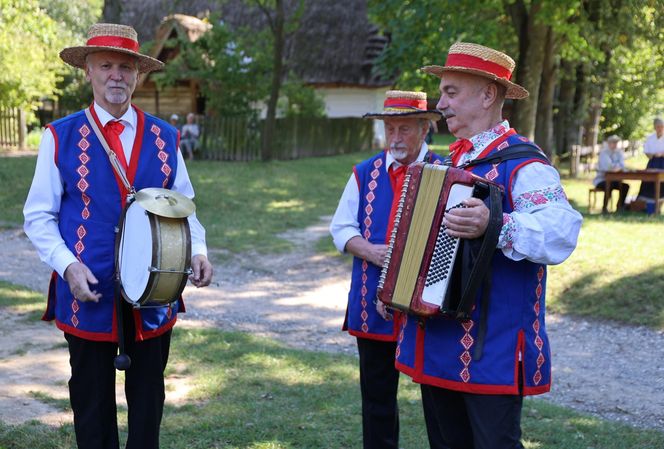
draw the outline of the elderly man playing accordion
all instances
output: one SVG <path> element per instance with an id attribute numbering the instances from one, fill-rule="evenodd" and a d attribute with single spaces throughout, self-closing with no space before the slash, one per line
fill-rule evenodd
<path id="1" fill-rule="evenodd" d="M 340 200 L 330 228 L 334 243 L 338 250 L 354 255 L 350 289 L 344 329 L 357 338 L 360 369 L 364 448 L 398 449 L 399 422 L 397 405 L 398 373 L 394 366 L 397 330 L 395 321 L 387 320 L 378 313 L 374 304 L 378 280 L 385 256 L 396 204 L 407 166 L 416 161 L 441 162 L 441 158 L 429 151 L 425 141 L 431 120 L 438 121 L 441 117 L 440 112 L 427 110 L 426 94 L 419 92 L 387 91 L 383 112 L 366 114 L 364 118 L 377 119 L 384 121 L 387 148 L 355 166 Z"/>
<path id="2" fill-rule="evenodd" d="M 437 107 L 442 113 L 452 134 L 459 139 L 452 146 L 448 164 L 469 171 L 502 187 L 502 228 L 497 218 L 496 249 L 489 253 L 491 265 L 468 317 L 461 319 L 438 314 L 428 318 L 406 314 L 401 314 L 396 361 L 396 368 L 421 384 L 422 400 L 431 448 L 478 449 L 522 448 L 520 422 L 523 395 L 545 394 L 551 387 L 551 355 L 545 327 L 545 304 L 546 266 L 563 262 L 575 248 L 582 218 L 568 203 L 557 172 L 534 144 L 516 132 L 502 116 L 503 100 L 527 98 L 529 92 L 510 81 L 514 60 L 502 53 L 476 44 L 457 43 L 450 48 L 445 66 L 427 66 L 423 70 L 440 78 L 440 98 Z M 489 210 L 482 199 L 472 197 L 463 200 L 464 207 L 454 208 L 445 213 L 443 221 L 449 235 L 463 239 L 478 239 L 484 235 L 489 221 Z"/>
<path id="3" fill-rule="evenodd" d="M 54 268 L 44 320 L 55 320 L 56 326 L 64 332 L 70 355 L 71 374 L 69 388 L 77 444 L 80 449 L 119 449 L 116 412 L 114 363 L 120 336 L 126 334 L 126 353 L 134 362 L 117 369 L 126 369 L 125 391 L 128 405 L 128 436 L 126 447 L 133 449 L 155 449 L 159 447 L 159 431 L 164 401 L 164 371 L 168 359 L 171 330 L 182 307 L 181 299 L 162 307 L 136 309 L 118 298 L 114 281 L 115 227 L 119 224 L 129 191 L 147 188 L 163 188 L 180 193 L 187 202 L 194 194 L 178 144 L 179 136 L 176 128 L 130 104 L 139 74 L 162 68 L 162 62 L 138 52 L 137 34 L 132 27 L 113 24 L 95 24 L 89 29 L 87 45 L 63 49 L 60 56 L 67 64 L 84 69 L 95 98 L 91 106 L 48 125 L 41 141 L 34 178 L 24 209 L 25 231 L 37 249 L 41 259 Z M 191 282 L 200 288 L 210 283 L 213 269 L 206 257 L 205 232 L 194 213 L 187 218 L 191 231 Z"/>

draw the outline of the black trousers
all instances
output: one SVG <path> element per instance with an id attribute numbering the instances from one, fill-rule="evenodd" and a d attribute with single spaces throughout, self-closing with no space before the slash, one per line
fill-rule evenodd
<path id="1" fill-rule="evenodd" d="M 463 393 L 421 384 L 422 400 L 430 448 L 435 449 L 522 449 L 520 421 L 523 397 L 516 395 L 483 395 Z"/>
<path id="2" fill-rule="evenodd" d="M 357 338 L 357 342 L 360 364 L 360 382 L 362 401 L 363 449 L 398 449 L 399 431 L 399 419 L 397 401 L 399 374 L 395 367 L 395 360 L 396 342 L 385 342 L 361 338 Z"/>
<path id="3" fill-rule="evenodd" d="M 614 181 L 610 183 L 610 188 L 609 192 L 612 192 L 614 190 L 619 190 L 619 197 L 617 205 L 617 210 L 623 209 L 625 204 L 626 199 L 629 189 L 629 185 L 622 182 Z M 610 195 L 605 195 L 604 197 L 603 206 L 602 210 L 606 212 L 609 200 Z M 606 181 L 600 181 L 596 187 L 600 189 L 605 189 L 606 185 Z"/>
<path id="4" fill-rule="evenodd" d="M 78 449 L 119 449 L 115 392 L 115 369 L 113 363 L 117 350 L 117 344 L 108 342 L 99 342 L 87 340 L 69 334 L 65 334 L 69 349 L 72 374 L 69 383 L 70 400 L 74 416 L 74 424 Z M 127 449 L 159 449 L 159 431 L 165 398 L 163 373 L 167 363 L 170 345 L 171 331 L 152 339 L 136 342 L 133 318 L 128 304 L 124 304 L 125 349 L 132 362 L 125 375 L 125 391 L 128 407 L 128 430 Z"/>

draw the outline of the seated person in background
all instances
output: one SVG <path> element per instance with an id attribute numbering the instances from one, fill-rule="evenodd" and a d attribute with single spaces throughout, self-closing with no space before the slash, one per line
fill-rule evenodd
<path id="1" fill-rule="evenodd" d="M 170 116 L 169 123 L 179 131 L 181 130 L 181 126 L 179 124 L 179 117 L 177 114 L 173 114 Z"/>
<path id="2" fill-rule="evenodd" d="M 196 123 L 194 123 L 195 118 L 195 114 L 189 113 L 186 118 L 187 123 L 182 126 L 181 135 L 180 147 L 186 151 L 188 159 L 193 159 L 193 153 L 198 147 L 198 141 L 200 134 L 200 129 Z"/>
<path id="3" fill-rule="evenodd" d="M 655 118 L 653 123 L 654 125 L 655 132 L 647 137 L 644 146 L 644 152 L 649 160 L 646 167 L 648 169 L 664 169 L 664 120 L 661 118 Z M 654 183 L 650 182 L 642 182 L 639 193 L 639 197 L 650 199 L 654 198 Z M 664 193 L 664 183 L 662 183 L 659 190 Z"/>
<path id="4" fill-rule="evenodd" d="M 605 172 L 625 170 L 624 151 L 618 148 L 618 143 L 621 139 L 617 135 L 612 135 L 607 139 L 606 143 L 600 152 L 597 170 L 597 174 L 593 182 L 596 188 L 602 189 L 606 189 Z M 610 184 L 610 193 L 614 190 L 619 190 L 620 194 L 617 206 L 617 210 L 623 209 L 628 191 L 629 185 L 623 182 L 615 181 Z M 607 213 L 607 206 L 610 194 L 604 196 L 602 212 Z"/>

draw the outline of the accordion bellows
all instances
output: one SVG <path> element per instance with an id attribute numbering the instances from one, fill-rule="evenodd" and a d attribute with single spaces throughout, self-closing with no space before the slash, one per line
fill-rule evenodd
<path id="1" fill-rule="evenodd" d="M 378 298 L 383 302 L 395 308 L 421 316 L 439 314 L 450 284 L 454 262 L 459 246 L 459 239 L 448 236 L 443 221 L 443 215 L 452 208 L 462 207 L 462 201 L 472 196 L 477 183 L 487 181 L 464 170 L 446 166 L 421 163 L 417 163 L 410 166 L 405 176 L 387 252 L 378 287 Z"/>

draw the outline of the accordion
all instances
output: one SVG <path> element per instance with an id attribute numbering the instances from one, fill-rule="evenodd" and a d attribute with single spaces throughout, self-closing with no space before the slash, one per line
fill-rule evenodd
<path id="1" fill-rule="evenodd" d="M 502 192 L 500 186 L 464 170 L 442 165 L 417 163 L 410 166 L 405 176 L 387 252 L 378 285 L 377 298 L 389 306 L 418 316 L 447 315 L 462 321 L 470 318 L 476 294 L 488 271 L 502 225 Z M 481 239 L 465 240 L 449 236 L 443 223 L 444 213 L 454 208 L 464 207 L 462 202 L 469 197 L 476 197 L 488 201 L 490 212 L 489 226 Z M 460 253 L 471 254 L 472 264 L 465 264 L 457 257 Z"/>

